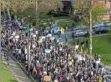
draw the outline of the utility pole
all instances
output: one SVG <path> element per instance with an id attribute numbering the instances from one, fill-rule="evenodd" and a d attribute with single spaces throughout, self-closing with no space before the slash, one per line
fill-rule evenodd
<path id="1" fill-rule="evenodd" d="M 90 16 L 90 55 L 92 59 L 92 48 L 93 50 L 92 41 L 92 0 L 88 0 L 90 1 L 90 12 L 89 10 Z"/>
<path id="2" fill-rule="evenodd" d="M 36 29 L 38 26 L 38 0 L 35 0 L 35 7 L 36 11 L 35 9 L 36 17 L 36 21 L 35 19 L 36 23 Z"/>
<path id="3" fill-rule="evenodd" d="M 92 16 L 92 8 L 93 0 L 89 0 L 90 8 L 89 15 L 90 13 L 90 37 L 89 35 L 90 41 L 90 55 L 92 59 L 92 52 L 93 48 L 92 41 L 92 27 L 93 23 Z M 98 0 L 101 1 L 109 1 L 107 0 Z M 111 5 L 110 3 L 110 7 L 111 9 Z"/>

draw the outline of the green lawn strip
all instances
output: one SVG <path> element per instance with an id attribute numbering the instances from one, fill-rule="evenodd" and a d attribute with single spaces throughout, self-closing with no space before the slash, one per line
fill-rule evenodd
<path id="1" fill-rule="evenodd" d="M 111 34 L 106 35 L 101 36 L 93 37 L 93 55 L 96 54 L 101 56 L 102 60 L 102 62 L 105 64 L 109 64 L 107 65 L 111 64 Z M 80 38 L 80 41 L 84 41 L 89 38 Z M 74 41 L 76 40 L 73 40 L 68 42 L 70 44 L 74 44 Z"/>
<path id="2" fill-rule="evenodd" d="M 0 60 L 1 73 L 2 77 L 1 75 L 2 79 L 2 82 L 18 82 L 14 76 L 4 63 Z"/>
<path id="3" fill-rule="evenodd" d="M 110 43 L 109 38 L 111 38 L 111 36 L 109 35 L 103 35 L 105 36 L 94 37 L 93 39 L 93 43 L 94 47 L 93 45 L 94 48 L 93 53 L 96 53 L 102 57 L 102 60 L 104 64 L 111 64 L 111 41 Z"/>

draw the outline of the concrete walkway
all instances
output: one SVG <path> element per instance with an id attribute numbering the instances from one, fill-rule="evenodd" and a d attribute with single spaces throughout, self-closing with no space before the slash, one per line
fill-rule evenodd
<path id="1" fill-rule="evenodd" d="M 7 66 L 12 73 L 14 75 L 18 82 L 32 82 L 28 77 L 22 70 L 22 68 L 21 70 L 19 66 L 18 66 L 16 61 L 14 61 L 10 56 L 9 58 L 9 62 L 8 60 L 9 64 L 8 66 L 7 64 Z M 8 64 L 5 58 L 2 56 L 2 59 L 3 63 Z M 0 57 L 1 59 L 1 54 Z M 1 52 L 1 51 L 0 50 L 0 52 Z"/>

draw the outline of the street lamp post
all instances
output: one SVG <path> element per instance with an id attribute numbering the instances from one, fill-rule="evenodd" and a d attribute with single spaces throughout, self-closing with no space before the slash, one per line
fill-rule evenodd
<path id="1" fill-rule="evenodd" d="M 92 8 L 93 0 L 89 0 L 90 6 L 90 12 L 89 10 L 90 17 L 90 37 L 89 35 L 90 41 L 90 55 L 92 59 L 92 52 L 93 48 L 92 41 L 92 27 L 93 23 L 92 16 Z M 107 1 L 109 0 L 105 0 L 98 0 L 101 1 Z M 111 4 L 110 2 L 110 8 L 111 8 Z M 110 1 L 111 2 L 111 1 L 110 0 L 109 1 Z M 110 16 L 111 18 L 111 15 Z"/>
<path id="2" fill-rule="evenodd" d="M 90 55 L 92 59 L 92 47 L 93 49 L 92 42 L 92 0 L 90 0 L 90 12 L 89 10 L 90 16 Z"/>

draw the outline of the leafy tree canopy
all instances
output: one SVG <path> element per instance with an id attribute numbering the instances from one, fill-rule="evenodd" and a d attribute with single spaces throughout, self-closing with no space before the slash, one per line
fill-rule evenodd
<path id="1" fill-rule="evenodd" d="M 90 2 L 91 0 L 75 0 L 74 5 L 74 7 L 77 12 L 77 13 L 81 13 L 82 17 L 82 19 L 80 21 L 82 24 L 89 25 L 89 21 L 90 13 L 89 14 L 91 8 L 92 10 L 92 15 L 93 23 L 100 21 L 102 20 L 100 19 L 102 19 L 106 9 L 105 6 L 104 0 L 103 3 L 101 0 L 101 2 L 96 0 L 92 0 L 92 3 L 91 5 Z"/>

